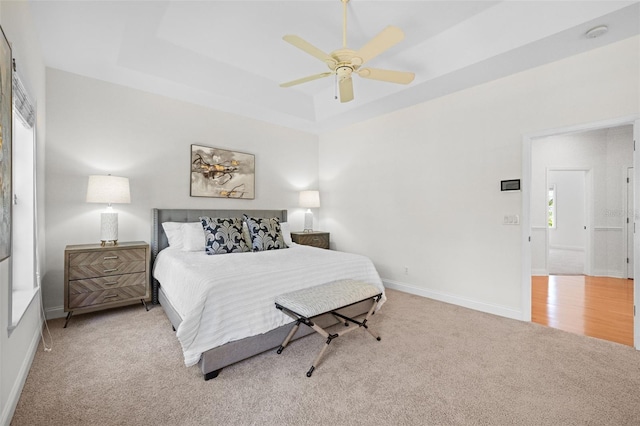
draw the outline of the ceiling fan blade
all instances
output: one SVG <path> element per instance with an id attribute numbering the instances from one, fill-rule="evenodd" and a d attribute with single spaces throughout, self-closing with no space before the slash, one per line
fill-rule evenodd
<path id="1" fill-rule="evenodd" d="M 343 103 L 348 102 L 354 99 L 353 86 L 353 82 L 351 76 L 341 79 L 339 82 L 340 102 Z"/>
<path id="2" fill-rule="evenodd" d="M 356 52 L 351 62 L 355 65 L 361 65 L 382 53 L 404 39 L 404 34 L 402 30 L 394 26 L 388 26 L 379 33 L 364 46 L 360 50 Z"/>
<path id="3" fill-rule="evenodd" d="M 294 46 L 319 59 L 328 64 L 336 64 L 336 60 L 326 53 L 303 39 L 295 35 L 284 35 L 283 39 Z"/>
<path id="4" fill-rule="evenodd" d="M 333 74 L 333 72 L 326 72 L 318 74 L 317 74 L 305 77 L 299 79 L 284 83 L 280 84 L 281 87 L 289 87 L 322 78 L 329 76 Z"/>
<path id="5" fill-rule="evenodd" d="M 400 84 L 409 84 L 414 80 L 415 74 L 411 72 L 396 71 L 372 68 L 363 68 L 356 71 L 361 77 L 371 79 Z"/>

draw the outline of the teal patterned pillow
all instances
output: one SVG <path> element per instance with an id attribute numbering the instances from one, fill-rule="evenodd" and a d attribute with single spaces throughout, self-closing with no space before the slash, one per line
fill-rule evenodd
<path id="1" fill-rule="evenodd" d="M 244 215 L 245 221 L 248 227 L 253 251 L 259 251 L 281 249 L 287 248 L 287 245 L 285 244 L 278 218 L 255 218 Z"/>
<path id="2" fill-rule="evenodd" d="M 205 252 L 210 255 L 230 253 L 245 252 L 251 251 L 243 236 L 243 220 L 240 218 L 220 218 L 200 217 L 205 236 Z"/>

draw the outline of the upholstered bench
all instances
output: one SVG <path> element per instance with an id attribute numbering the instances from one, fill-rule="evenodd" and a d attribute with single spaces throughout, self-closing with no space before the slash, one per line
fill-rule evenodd
<path id="1" fill-rule="evenodd" d="M 275 302 L 275 307 L 296 321 L 288 335 L 276 352 L 280 355 L 297 331 L 301 323 L 308 326 L 327 339 L 325 343 L 307 373 L 307 378 L 311 376 L 327 348 L 333 339 L 357 329 L 363 327 L 375 338 L 379 341 L 380 337 L 374 334 L 369 328 L 367 323 L 382 296 L 380 289 L 373 285 L 359 281 L 350 279 L 336 281 L 287 293 L 276 297 Z M 330 312 L 339 322 L 343 322 L 347 328 L 334 334 L 329 333 L 313 322 L 311 318 Z M 373 302 L 366 316 L 361 322 L 341 314 L 338 310 L 369 299 Z"/>

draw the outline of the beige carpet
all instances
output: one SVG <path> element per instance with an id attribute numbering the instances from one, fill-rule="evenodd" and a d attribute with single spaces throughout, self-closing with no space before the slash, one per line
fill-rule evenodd
<path id="1" fill-rule="evenodd" d="M 304 376 L 323 339 L 316 334 L 294 342 L 281 356 L 271 351 L 224 369 L 217 379 L 205 382 L 196 367 L 184 368 L 181 350 L 163 310 L 159 306 L 148 312 L 138 306 L 73 317 L 67 329 L 62 329 L 63 320 L 50 321 L 54 342 L 53 352 L 38 351 L 11 424 L 15 425 L 352 425 L 640 425 L 640 353 L 629 347 L 491 315 L 390 290 L 388 302 L 370 323 L 383 337 L 380 343 L 362 330 L 335 340 L 311 379 Z"/>

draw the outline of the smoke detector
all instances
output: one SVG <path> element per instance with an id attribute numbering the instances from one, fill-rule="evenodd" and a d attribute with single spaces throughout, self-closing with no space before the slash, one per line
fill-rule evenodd
<path id="1" fill-rule="evenodd" d="M 601 25 L 593 28 L 587 31 L 585 34 L 587 38 L 596 38 L 601 36 L 607 33 L 609 28 L 605 25 Z"/>

